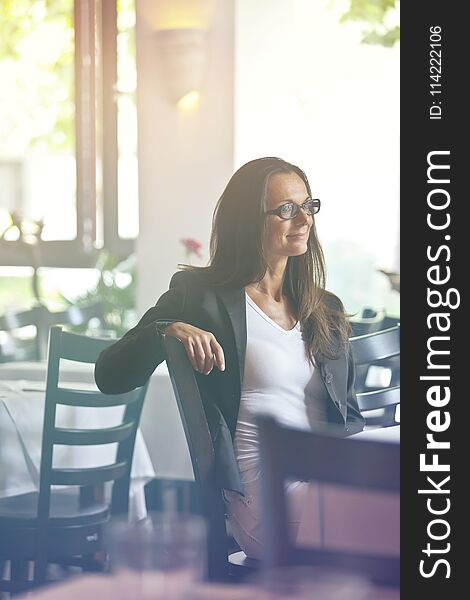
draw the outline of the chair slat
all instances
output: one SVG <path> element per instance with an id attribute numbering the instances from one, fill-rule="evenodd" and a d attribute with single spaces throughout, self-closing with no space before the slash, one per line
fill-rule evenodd
<path id="1" fill-rule="evenodd" d="M 62 485 L 79 486 L 94 485 L 118 479 L 126 473 L 128 466 L 127 460 L 124 462 L 117 463 L 100 467 L 81 469 L 76 468 L 64 469 L 51 469 L 50 483 L 53 485 Z"/>
<path id="2" fill-rule="evenodd" d="M 366 426 L 385 427 L 395 424 L 393 407 L 400 404 L 400 326 L 398 325 L 369 334 L 350 338 L 351 348 L 356 368 L 356 375 L 355 388 L 359 407 L 366 421 Z M 373 378 L 369 381 L 369 375 L 374 367 L 389 368 L 391 376 L 387 386 L 381 386 L 381 381 L 376 379 L 372 384 Z M 368 411 L 383 409 L 380 417 L 375 414 L 369 415 Z"/>
<path id="3" fill-rule="evenodd" d="M 373 362 L 400 355 L 400 327 L 396 326 L 389 329 L 380 331 L 362 336 L 354 337 L 350 339 L 354 360 L 356 365 L 360 365 Z"/>
<path id="4" fill-rule="evenodd" d="M 60 341 L 60 358 L 75 361 L 86 363 L 95 363 L 100 353 L 117 340 L 98 338 L 92 338 L 77 334 L 62 331 Z"/>
<path id="5" fill-rule="evenodd" d="M 96 430 L 90 429 L 70 429 L 56 428 L 53 434 L 53 443 L 63 445 L 99 445 L 119 442 L 129 437 L 132 432 L 134 425 L 131 421 L 114 427 Z"/>
<path id="6" fill-rule="evenodd" d="M 393 386 L 395 387 L 375 390 L 358 394 L 357 395 L 358 404 L 361 411 L 373 410 L 386 407 L 400 404 L 400 386 Z"/>
<path id="7" fill-rule="evenodd" d="M 139 399 L 141 390 L 140 388 L 130 391 L 125 394 L 113 395 L 105 395 L 98 391 L 88 390 L 79 390 L 62 388 L 58 388 L 49 392 L 57 404 L 81 407 L 110 407 L 131 404 Z"/>

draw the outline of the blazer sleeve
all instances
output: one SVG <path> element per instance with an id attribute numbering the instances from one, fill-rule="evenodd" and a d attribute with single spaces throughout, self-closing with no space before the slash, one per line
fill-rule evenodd
<path id="1" fill-rule="evenodd" d="M 365 425 L 365 420 L 359 409 L 355 389 L 355 365 L 350 344 L 348 346 L 348 371 L 347 394 L 347 410 L 345 428 L 345 432 L 347 436 L 362 431 Z"/>
<path id="2" fill-rule="evenodd" d="M 156 323 L 180 321 L 184 319 L 185 300 L 187 291 L 185 283 L 185 272 L 178 272 L 172 277 L 168 291 L 161 296 L 154 307 L 150 308 L 143 316 L 137 325 L 131 329 L 119 340 L 101 353 L 95 365 L 95 380 L 98 387 L 103 393 L 110 394 L 124 393 L 144 384 L 159 364 L 165 360 L 165 355 L 162 336 L 157 330 Z"/>

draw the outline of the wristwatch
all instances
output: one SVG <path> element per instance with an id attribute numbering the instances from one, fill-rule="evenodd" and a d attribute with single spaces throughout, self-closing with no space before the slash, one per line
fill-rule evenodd
<path id="1" fill-rule="evenodd" d="M 156 323 L 155 321 L 155 326 L 156 330 L 159 334 L 164 335 L 166 329 L 170 324 L 174 322 L 175 321 L 157 321 Z"/>

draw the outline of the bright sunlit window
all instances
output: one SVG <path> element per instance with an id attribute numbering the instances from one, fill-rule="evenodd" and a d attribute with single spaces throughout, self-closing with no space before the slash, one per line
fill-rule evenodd
<path id="1" fill-rule="evenodd" d="M 96 266 L 106 260 L 118 262 L 131 254 L 138 231 L 135 0 L 13 0 L 0 3 L 0 211 L 0 311 L 25 309 L 38 302 L 46 303 L 51 309 L 58 309 L 67 301 L 77 297 L 79 287 L 83 294 L 96 283 Z M 37 272 L 37 284 L 32 285 L 32 272 Z"/>
<path id="2" fill-rule="evenodd" d="M 317 220 L 319 234 L 325 250 L 328 272 L 328 287 L 341 297 L 350 311 L 359 311 L 367 305 L 377 309 L 386 308 L 389 314 L 399 314 L 399 297 L 379 268 L 399 272 L 398 240 L 399 236 L 399 44 L 389 47 L 361 43 L 361 27 L 354 23 L 340 22 L 345 3 L 326 0 L 282 0 L 278 2 L 238 0 L 236 16 L 236 112 L 235 147 L 236 167 L 253 158 L 265 155 L 279 156 L 297 164 L 307 172 L 314 195 L 322 199 L 322 208 Z"/>
<path id="3" fill-rule="evenodd" d="M 138 233 L 137 145 L 135 39 L 135 0 L 15 0 L 0 3 L 0 147 L 0 223 L 1 265 L 31 265 L 31 254 L 24 244 L 37 243 L 36 257 L 41 265 L 57 267 L 94 265 L 97 252 L 104 247 L 123 259 L 133 251 L 132 241 Z M 22 236 L 23 230 L 29 235 L 29 240 Z"/>
<path id="4" fill-rule="evenodd" d="M 44 222 L 42 240 L 72 240 L 77 236 L 76 201 L 74 106 L 74 59 L 73 0 L 62 0 L 49 3 L 42 1 L 30 2 L 18 1 L 1 3 L 0 10 L 1 33 L 0 38 L 0 111 L 0 187 L 2 191 L 1 208 L 4 220 L 6 212 L 20 212 L 29 219 Z"/>

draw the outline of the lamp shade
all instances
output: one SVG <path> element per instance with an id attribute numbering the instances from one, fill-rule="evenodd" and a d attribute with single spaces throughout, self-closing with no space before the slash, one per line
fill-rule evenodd
<path id="1" fill-rule="evenodd" d="M 158 32 L 158 41 L 161 62 L 170 97 L 173 102 L 177 102 L 188 93 L 200 90 L 204 76 L 207 52 L 206 47 L 206 31 L 201 29 L 172 29 Z"/>

